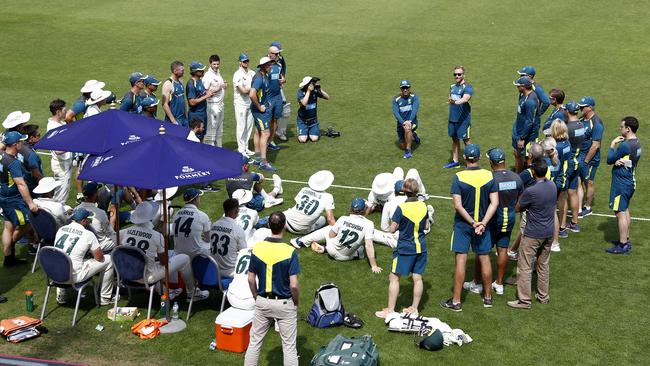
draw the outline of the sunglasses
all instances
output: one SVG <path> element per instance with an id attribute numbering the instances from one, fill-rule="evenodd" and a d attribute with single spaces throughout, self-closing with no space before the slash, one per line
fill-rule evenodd
<path id="1" fill-rule="evenodd" d="M 403 86 L 405 87 L 400 87 L 401 90 L 405 90 L 410 89 L 410 86 Z"/>
<path id="2" fill-rule="evenodd" d="M 462 73 L 455 73 L 452 75 L 457 76 L 461 76 L 464 74 Z"/>

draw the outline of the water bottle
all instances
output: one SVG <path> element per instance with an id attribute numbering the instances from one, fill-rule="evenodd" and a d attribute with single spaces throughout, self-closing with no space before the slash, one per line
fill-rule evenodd
<path id="1" fill-rule="evenodd" d="M 172 311 L 171 316 L 172 320 L 178 320 L 179 318 L 179 306 L 177 302 L 174 302 L 172 309 Z"/>
<path id="2" fill-rule="evenodd" d="M 26 291 L 25 292 L 26 306 L 26 310 L 27 312 L 31 312 L 34 310 L 33 301 L 33 292 L 30 290 Z"/>
<path id="3" fill-rule="evenodd" d="M 166 306 L 167 299 L 166 295 L 162 295 L 161 298 L 160 315 L 162 316 L 166 316 L 167 312 L 167 304 Z"/>

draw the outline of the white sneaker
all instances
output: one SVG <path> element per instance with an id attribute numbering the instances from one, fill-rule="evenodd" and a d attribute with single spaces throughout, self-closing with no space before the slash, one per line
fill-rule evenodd
<path id="1" fill-rule="evenodd" d="M 477 294 L 481 294 L 483 290 L 483 285 L 481 284 L 477 284 L 472 281 L 468 281 L 470 282 L 465 282 L 463 283 L 463 287 L 464 289 Z"/>
<path id="2" fill-rule="evenodd" d="M 496 293 L 498 295 L 503 295 L 504 291 L 504 286 L 502 285 L 497 284 L 496 281 L 492 283 L 492 288 Z"/>
<path id="3" fill-rule="evenodd" d="M 549 249 L 553 252 L 560 252 L 561 250 L 560 245 L 559 243 L 555 243 L 551 245 L 551 249 Z"/>
<path id="4" fill-rule="evenodd" d="M 269 208 L 274 206 L 279 205 L 283 203 L 283 198 L 273 198 L 269 197 L 268 199 L 265 199 L 265 203 L 264 204 L 265 208 Z"/>
<path id="5" fill-rule="evenodd" d="M 435 223 L 434 222 L 434 216 L 435 212 L 434 208 L 430 205 L 427 205 L 428 219 L 431 224 Z"/>
<path id="6" fill-rule="evenodd" d="M 518 259 L 518 254 L 519 253 L 508 250 L 507 253 L 508 258 L 513 261 L 517 261 Z"/>
<path id="7" fill-rule="evenodd" d="M 195 293 L 193 297 L 194 302 L 203 300 L 208 299 L 209 295 L 209 291 L 205 290 L 200 290 L 196 292 Z M 187 300 L 188 303 L 189 301 L 190 303 L 191 299 L 188 295 Z"/>
<path id="8" fill-rule="evenodd" d="M 274 189 L 277 189 L 278 193 L 276 194 L 280 195 L 283 193 L 282 180 L 277 174 L 273 174 L 272 178 L 273 180 Z"/>
<path id="9" fill-rule="evenodd" d="M 183 289 L 179 288 L 175 288 L 177 289 L 170 289 L 169 292 L 169 300 L 172 300 L 179 296 L 183 291 Z"/>
<path id="10" fill-rule="evenodd" d="M 246 149 L 245 152 L 246 155 L 250 157 L 255 155 L 255 152 L 248 149 Z"/>

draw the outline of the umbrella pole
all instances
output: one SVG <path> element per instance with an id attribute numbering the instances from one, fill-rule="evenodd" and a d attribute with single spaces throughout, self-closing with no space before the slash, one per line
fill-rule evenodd
<path id="1" fill-rule="evenodd" d="M 114 202 L 113 202 L 115 209 L 116 220 L 115 224 L 116 238 L 116 246 L 119 245 L 120 241 L 120 202 L 118 193 L 119 187 L 118 185 L 114 185 Z"/>
<path id="2" fill-rule="evenodd" d="M 167 321 L 170 321 L 171 317 L 170 301 L 169 296 L 169 268 L 168 264 L 169 260 L 169 250 L 168 227 L 168 213 L 167 202 L 166 189 L 162 189 L 163 203 L 163 226 L 164 248 L 165 252 L 167 256 L 167 260 L 165 264 L 165 284 L 166 306 L 166 317 Z"/>

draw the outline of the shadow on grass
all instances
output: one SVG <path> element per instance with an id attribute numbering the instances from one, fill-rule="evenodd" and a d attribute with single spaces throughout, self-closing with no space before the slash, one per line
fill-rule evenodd
<path id="1" fill-rule="evenodd" d="M 25 276 L 31 273 L 31 267 L 34 260 L 35 260 L 35 256 L 31 256 L 27 254 L 27 245 L 17 245 L 15 250 L 16 254 L 16 257 L 27 260 L 27 263 L 8 268 L 2 267 L 0 270 L 0 278 L 3 278 L 0 282 L 0 294 L 8 292 L 17 285 L 19 285 Z M 4 255 L 0 259 L 4 260 Z M 37 266 L 37 272 L 40 267 Z"/>
<path id="2" fill-rule="evenodd" d="M 618 240 L 619 236 L 617 222 L 615 218 L 611 218 L 603 221 L 596 228 L 603 233 L 603 240 L 608 243 L 613 240 Z"/>
<path id="3" fill-rule="evenodd" d="M 297 336 L 297 350 L 299 357 L 299 363 L 302 365 L 309 365 L 312 359 L 315 354 L 313 350 L 305 348 L 305 344 L 307 344 L 307 339 L 303 336 Z M 268 364 L 271 365 L 283 365 L 283 353 L 281 345 L 272 349 L 267 356 Z M 268 332 L 267 336 L 271 333 L 275 332 Z"/>

